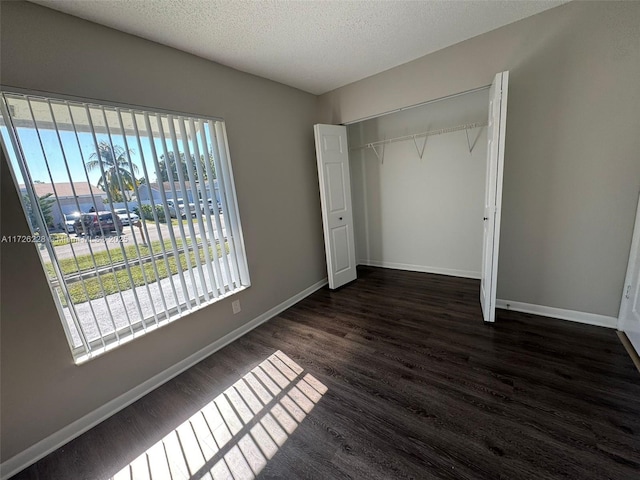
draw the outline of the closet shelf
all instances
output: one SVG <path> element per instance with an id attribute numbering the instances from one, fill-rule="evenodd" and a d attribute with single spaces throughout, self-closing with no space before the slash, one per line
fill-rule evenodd
<path id="1" fill-rule="evenodd" d="M 408 140 L 414 140 L 417 138 L 450 133 L 463 130 L 468 130 L 481 127 L 486 126 L 487 122 L 482 123 L 472 123 L 460 125 L 452 127 L 429 131 L 416 134 L 407 135 L 379 141 L 373 142 L 350 148 L 351 151 L 360 149 L 371 148 L 375 149 L 376 146 Z"/>

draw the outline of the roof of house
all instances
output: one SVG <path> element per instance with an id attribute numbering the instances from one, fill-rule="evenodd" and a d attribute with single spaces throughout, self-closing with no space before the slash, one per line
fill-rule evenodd
<path id="1" fill-rule="evenodd" d="M 55 192 L 58 198 L 69 197 L 73 197 L 75 189 L 75 196 L 88 196 L 92 194 L 101 196 L 106 193 L 100 188 L 87 182 L 73 182 L 73 190 L 70 183 L 34 183 L 35 192 L 38 197 L 45 195 L 48 193 L 54 193 L 54 185 L 55 187 Z M 20 185 L 20 190 L 24 192 L 26 189 L 25 185 Z"/>

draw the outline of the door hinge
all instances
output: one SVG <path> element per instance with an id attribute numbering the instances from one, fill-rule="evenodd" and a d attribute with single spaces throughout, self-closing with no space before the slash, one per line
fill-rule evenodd
<path id="1" fill-rule="evenodd" d="M 631 284 L 630 283 L 627 287 L 626 291 L 625 298 L 629 299 L 630 297 Z"/>

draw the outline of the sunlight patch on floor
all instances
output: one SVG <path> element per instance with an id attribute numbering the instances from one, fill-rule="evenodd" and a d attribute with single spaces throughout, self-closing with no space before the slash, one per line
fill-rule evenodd
<path id="1" fill-rule="evenodd" d="M 111 480 L 132 480 L 253 479 L 265 466 L 327 391 L 326 387 L 281 351 L 277 351 L 255 368 L 112 477 Z"/>

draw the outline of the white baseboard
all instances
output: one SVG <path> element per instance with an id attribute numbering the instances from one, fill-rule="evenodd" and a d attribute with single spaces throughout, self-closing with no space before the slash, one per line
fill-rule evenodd
<path id="1" fill-rule="evenodd" d="M 360 266 L 361 265 L 394 269 L 409 271 L 447 275 L 451 276 L 477 279 L 481 279 L 481 272 L 475 271 L 460 270 L 429 266 L 397 263 L 362 259 L 357 262 Z"/>
<path id="2" fill-rule="evenodd" d="M 325 278 L 295 295 L 188 357 L 130 390 L 70 424 L 0 464 L 0 479 L 4 480 L 19 472 L 121 410 L 212 354 L 280 313 L 321 288 L 327 284 L 327 279 Z"/>
<path id="3" fill-rule="evenodd" d="M 616 329 L 617 327 L 618 319 L 614 317 L 558 308 L 513 301 L 497 299 L 495 308 L 508 309 L 516 311 L 592 325 Z M 395 269 L 440 274 L 466 278 L 481 279 L 481 272 L 459 270 L 425 266 L 405 264 L 389 262 L 383 262 L 372 260 L 360 259 L 357 264 L 362 265 Z"/>
<path id="4" fill-rule="evenodd" d="M 583 312 L 520 302 L 498 299 L 496 302 L 496 308 L 511 310 L 554 318 L 592 325 L 616 329 L 617 327 L 617 318 L 608 316 Z"/>

